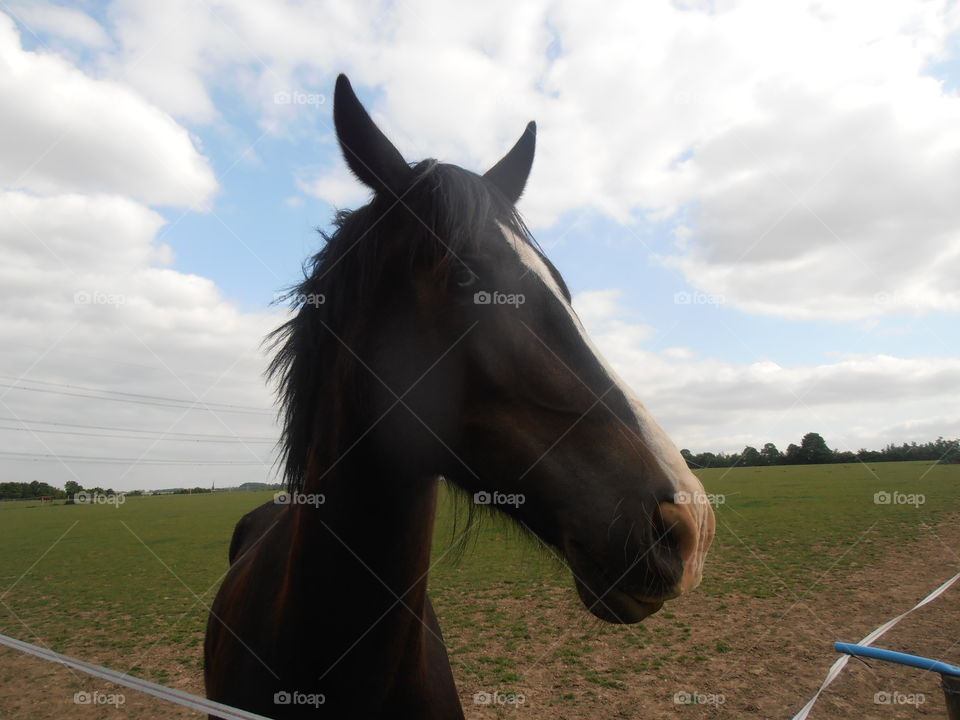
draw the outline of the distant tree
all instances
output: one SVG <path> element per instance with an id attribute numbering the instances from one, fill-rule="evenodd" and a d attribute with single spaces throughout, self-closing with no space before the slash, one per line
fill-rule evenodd
<path id="1" fill-rule="evenodd" d="M 281 489 L 282 485 L 279 483 L 275 484 L 271 484 L 259 482 L 246 482 L 238 486 L 237 490 L 244 491 L 260 491 Z"/>
<path id="2" fill-rule="evenodd" d="M 4 482 L 0 484 L 0 497 L 7 499 L 14 498 L 21 498 L 23 495 L 25 484 L 13 482 Z"/>
<path id="3" fill-rule="evenodd" d="M 739 453 L 729 454 L 722 452 L 715 457 L 714 466 L 719 467 L 733 467 L 739 465 L 741 462 L 741 457 Z"/>
<path id="4" fill-rule="evenodd" d="M 740 454 L 741 457 L 740 464 L 746 466 L 756 466 L 762 464 L 762 457 L 760 452 L 755 448 L 751 446 L 746 446 Z"/>
<path id="5" fill-rule="evenodd" d="M 65 483 L 65 492 L 68 497 L 72 497 L 78 492 L 83 490 L 82 486 L 77 482 L 73 480 L 70 480 Z"/>
<path id="6" fill-rule="evenodd" d="M 939 437 L 935 444 L 933 443 L 935 452 L 940 453 L 939 457 L 941 462 L 954 464 L 960 462 L 960 440 L 944 441 L 943 437 Z"/>
<path id="7" fill-rule="evenodd" d="M 58 488 L 53 487 L 46 483 L 37 481 L 33 481 L 29 483 L 23 482 L 6 482 L 0 483 L 0 498 L 5 499 L 33 499 L 48 496 L 59 498 L 64 497 L 64 492 Z"/>
<path id="8" fill-rule="evenodd" d="M 806 434 L 802 439 L 799 454 L 799 462 L 803 464 L 820 464 L 829 462 L 832 459 L 833 453 L 827 445 L 822 436 L 817 433 L 812 432 Z"/>
<path id="9" fill-rule="evenodd" d="M 711 452 L 704 452 L 695 457 L 700 467 L 717 467 L 717 456 Z"/>
<path id="10" fill-rule="evenodd" d="M 800 447 L 792 443 L 788 445 L 788 446 L 784 455 L 783 460 L 785 464 L 796 464 L 800 463 Z"/>
<path id="11" fill-rule="evenodd" d="M 774 443 L 767 442 L 764 445 L 760 452 L 762 458 L 763 464 L 770 465 L 775 465 L 782 462 L 783 456 Z"/>

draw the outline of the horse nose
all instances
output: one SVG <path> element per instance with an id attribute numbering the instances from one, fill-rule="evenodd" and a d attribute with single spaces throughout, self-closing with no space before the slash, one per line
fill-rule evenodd
<path id="1" fill-rule="evenodd" d="M 682 563 L 683 573 L 679 581 L 674 587 L 674 592 L 679 595 L 696 588 L 701 582 L 706 555 L 713 538 L 715 530 L 715 520 L 712 508 L 705 494 L 701 491 L 691 497 L 686 493 L 672 502 L 666 501 L 659 503 L 659 510 L 664 532 L 669 536 Z"/>

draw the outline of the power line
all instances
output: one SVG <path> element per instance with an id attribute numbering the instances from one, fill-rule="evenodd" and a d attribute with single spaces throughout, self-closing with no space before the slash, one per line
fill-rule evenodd
<path id="1" fill-rule="evenodd" d="M 7 388 L 14 390 L 36 392 L 98 400 L 130 403 L 134 404 L 167 407 L 185 410 L 205 410 L 215 413 L 221 412 L 243 414 L 272 415 L 272 411 L 261 409 L 256 409 L 251 406 L 237 406 L 215 403 L 210 403 L 200 400 L 192 400 L 176 398 L 162 398 L 158 396 L 153 396 L 171 402 L 154 402 L 142 400 L 136 400 L 124 397 L 102 397 L 77 393 L 40 388 L 25 387 L 18 385 L 0 383 L 0 387 Z M 90 391 L 104 393 L 117 391 L 82 388 Z M 68 385 L 56 384 L 65 387 L 74 387 Z M 128 393 L 117 393 L 124 395 L 135 395 Z M 40 382 L 32 380 L 28 382 Z"/>
<path id="2" fill-rule="evenodd" d="M 189 375 L 216 380 L 222 379 L 223 375 L 216 372 L 192 369 L 178 368 L 174 370 L 165 365 L 161 366 L 151 364 L 122 360 L 112 357 L 101 356 L 67 350 L 57 347 L 53 348 L 38 346 L 33 346 L 29 344 L 18 344 L 14 346 L 8 346 L 0 347 L 0 352 L 11 353 L 17 353 L 29 348 L 41 354 L 54 353 L 78 357 L 88 361 L 108 362 L 137 368 L 141 368 L 162 374 L 168 378 L 171 372 L 178 377 Z"/>
<path id="3" fill-rule="evenodd" d="M 77 428 L 87 430 L 91 429 L 130 433 L 138 433 L 166 437 L 182 437 L 188 439 L 202 438 L 207 439 L 254 442 L 275 442 L 276 438 L 260 436 L 248 436 L 217 434 L 191 433 L 171 431 L 129 428 L 110 426 L 70 423 L 55 421 L 47 421 L 17 417 L 10 417 L 0 416 L 0 422 L 12 422 L 31 425 L 40 425 Z M 26 428 L 4 428 L 8 429 L 28 429 Z"/>
<path id="4" fill-rule="evenodd" d="M 64 462 L 85 462 L 109 464 L 117 463 L 141 465 L 176 465 L 197 466 L 220 465 L 243 465 L 248 466 L 259 465 L 263 466 L 271 464 L 266 461 L 243 460 L 237 461 L 212 461 L 189 459 L 161 459 L 147 460 L 136 458 L 128 458 L 101 456 L 83 456 L 27 453 L 0 451 L 0 457 L 6 457 L 36 460 L 54 460 Z"/>
<path id="5" fill-rule="evenodd" d="M 8 427 L 0 426 L 0 431 L 15 431 L 54 434 L 100 438 L 136 440 L 150 440 L 150 437 L 131 435 L 122 435 L 103 433 L 91 433 L 72 430 L 58 430 L 42 428 Z M 266 439 L 257 439 L 245 440 L 241 438 L 235 439 L 210 439 L 175 437 L 159 437 L 154 439 L 161 441 L 208 443 L 231 444 L 270 444 L 277 441 Z"/>
<path id="6" fill-rule="evenodd" d="M 207 402 L 200 399 L 178 398 L 172 397 L 128 392 L 89 387 L 66 383 L 0 375 L 0 379 L 16 382 L 25 382 L 42 385 L 68 388 L 78 390 L 131 397 L 189 403 L 202 402 L 206 405 L 214 405 L 239 409 L 266 411 L 259 407 L 213 402 Z"/>

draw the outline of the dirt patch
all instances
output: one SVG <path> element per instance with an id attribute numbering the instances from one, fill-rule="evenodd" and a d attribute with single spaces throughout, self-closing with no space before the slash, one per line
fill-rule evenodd
<path id="1" fill-rule="evenodd" d="M 545 586 L 520 593 L 492 587 L 462 602 L 456 610 L 472 619 L 465 630 L 447 635 L 467 720 L 512 717 L 534 720 L 572 720 L 576 718 L 791 718 L 814 693 L 835 659 L 834 640 L 857 641 L 876 627 L 908 609 L 960 568 L 960 517 L 955 515 L 936 527 L 920 527 L 914 542 L 888 548 L 880 562 L 850 571 L 849 560 L 824 556 L 821 580 L 805 591 L 792 591 L 771 572 L 772 597 L 694 595 L 670 603 L 661 613 L 634 627 L 609 627 L 587 615 L 572 591 Z M 196 713 L 0 647 L 0 718 L 48 720 L 55 718 L 196 718 Z M 854 659 L 815 705 L 811 719 L 946 717 L 938 675 L 874 662 L 868 666 Z M 960 661 L 960 586 L 905 619 L 876 644 L 954 662 Z M 69 654 L 122 670 L 137 660 L 150 679 L 195 693 L 203 693 L 198 649 L 160 642 L 139 658 L 85 655 L 83 647 L 63 649 Z"/>
<path id="2" fill-rule="evenodd" d="M 498 634 L 487 635 L 484 653 L 522 658 L 515 671 L 523 680 L 498 687 L 471 686 L 468 665 L 457 670 L 467 720 L 496 717 L 523 717 L 531 720 L 587 718 L 705 718 L 726 717 L 791 718 L 813 696 L 836 657 L 833 641 L 856 642 L 878 626 L 905 611 L 960 569 L 960 518 L 954 516 L 936 528 L 921 527 L 914 543 L 890 548 L 879 563 L 850 572 L 844 563 L 824 556 L 822 578 L 806 592 L 792 592 L 771 573 L 771 586 L 777 595 L 765 598 L 730 595 L 715 598 L 698 594 L 669 603 L 665 610 L 637 626 L 612 628 L 589 619 L 572 593 L 561 594 L 543 619 L 551 643 L 533 649 L 534 660 L 528 663 L 526 648 L 518 652 Z M 938 675 L 873 661 L 853 660 L 821 697 L 810 714 L 811 719 L 946 717 Z M 929 605 L 908 616 L 882 638 L 876 645 L 957 663 L 960 659 L 960 584 Z M 510 616 L 530 611 L 533 601 L 501 599 L 502 611 Z"/>
<path id="3" fill-rule="evenodd" d="M 0 718 L 46 720 L 56 718 L 75 718 L 79 720 L 116 720 L 120 718 L 155 718 L 159 720 L 173 720 L 179 718 L 197 718 L 198 714 L 159 699 L 112 684 L 62 666 L 43 661 L 6 648 L 0 648 Z M 174 681 L 166 684 L 188 691 L 202 694 L 202 678 L 194 672 L 190 678 L 179 677 Z M 177 652 L 176 648 L 169 648 L 163 653 L 158 652 L 147 661 L 156 671 L 166 664 L 171 668 L 181 665 L 179 661 L 164 661 L 163 654 Z M 95 661 L 79 652 L 67 654 L 86 660 Z M 106 661 L 106 665 L 118 669 L 122 664 Z"/>
<path id="4" fill-rule="evenodd" d="M 96 678 L 64 666 L 46 662 L 4 647 L 0 647 L 0 718 L 36 718 L 40 720 L 69 717 L 82 719 L 155 718 L 159 720 L 172 720 L 176 718 L 197 718 L 199 714 L 179 706 Z M 151 681 L 203 696 L 203 681 L 199 652 L 166 643 L 162 636 L 144 639 L 143 649 L 114 655 L 88 647 L 76 646 L 58 649 L 63 654 L 121 672 L 136 670 L 135 675 Z M 46 646 L 40 637 L 28 637 L 25 629 L 22 638 L 42 647 Z"/>

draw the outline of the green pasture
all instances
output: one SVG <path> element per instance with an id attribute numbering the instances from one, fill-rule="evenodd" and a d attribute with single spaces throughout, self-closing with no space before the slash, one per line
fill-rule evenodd
<path id="1" fill-rule="evenodd" d="M 227 567 L 227 547 L 234 524 L 242 514 L 270 498 L 270 493 L 232 493 L 130 497 L 121 506 L 0 503 L 0 632 L 93 661 L 133 670 L 162 683 L 169 671 L 150 666 L 155 647 L 183 648 L 173 654 L 186 670 L 199 671 L 207 608 Z M 867 565 L 892 544 L 916 538 L 920 524 L 932 526 L 960 508 L 960 465 L 942 466 L 918 462 L 705 470 L 700 474 L 708 492 L 716 495 L 717 535 L 701 592 L 714 596 L 769 596 L 808 587 L 831 563 L 842 569 Z M 551 554 L 508 524 L 486 518 L 469 533 L 462 553 L 450 547 L 464 530 L 450 497 L 444 494 L 438 518 L 430 587 L 448 643 L 455 648 L 456 672 L 483 687 L 521 682 L 522 651 L 556 635 L 558 629 L 539 622 L 564 593 L 572 593 L 569 575 Z M 599 675 L 580 660 L 581 635 L 572 635 L 556 652 L 578 673 L 597 686 L 617 687 L 623 678 Z M 495 627 L 501 635 L 497 651 L 491 653 L 477 627 Z M 873 497 L 879 492 L 899 493 L 900 504 L 876 504 Z M 655 634 L 646 630 L 622 635 L 624 643 L 636 644 Z"/>

